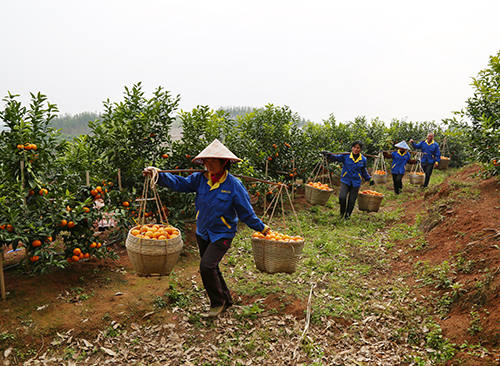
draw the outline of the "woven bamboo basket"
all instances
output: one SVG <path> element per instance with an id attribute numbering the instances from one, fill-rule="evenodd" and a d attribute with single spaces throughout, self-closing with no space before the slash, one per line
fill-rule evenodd
<path id="1" fill-rule="evenodd" d="M 358 195 L 358 207 L 360 211 L 373 212 L 378 212 L 380 208 L 382 201 L 385 196 L 384 195 L 380 196 L 371 195 L 369 194 L 365 194 L 360 192 Z"/>
<path id="2" fill-rule="evenodd" d="M 438 165 L 437 169 L 442 170 L 446 170 L 448 168 L 450 161 L 450 159 L 446 158 L 446 159 L 442 157 L 438 164 Z"/>
<path id="3" fill-rule="evenodd" d="M 291 241 L 287 242 L 262 239 L 252 237 L 251 240 L 254 259 L 257 269 L 263 272 L 272 274 L 280 272 L 287 273 L 292 273 L 296 271 L 297 265 L 304 246 L 304 241 Z"/>
<path id="4" fill-rule="evenodd" d="M 374 174 L 373 173 L 372 178 L 377 184 L 382 184 L 387 183 L 387 174 Z"/>
<path id="5" fill-rule="evenodd" d="M 420 174 L 410 173 L 409 176 L 411 185 L 412 184 L 417 185 L 421 185 L 424 183 L 425 179 L 425 175 Z"/>
<path id="6" fill-rule="evenodd" d="M 183 243 L 181 234 L 171 239 L 161 240 L 146 239 L 137 237 L 131 234 L 132 230 L 139 227 L 133 227 L 129 232 L 126 241 L 127 252 L 133 268 L 138 276 L 151 276 L 155 275 L 162 276 L 170 274 L 178 259 L 180 253 L 183 247 Z"/>
<path id="7" fill-rule="evenodd" d="M 325 206 L 329 199 L 333 191 L 334 190 L 322 190 L 311 186 L 307 184 L 305 186 L 305 197 L 307 202 L 314 205 L 321 205 Z"/>

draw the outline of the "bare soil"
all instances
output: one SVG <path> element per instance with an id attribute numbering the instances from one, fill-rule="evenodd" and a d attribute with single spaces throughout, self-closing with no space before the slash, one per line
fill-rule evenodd
<path id="1" fill-rule="evenodd" d="M 451 184 L 449 178 L 442 184 L 424 191 L 406 204 L 401 221 L 410 224 L 415 223 L 422 211 L 428 212 L 428 217 L 420 223 L 426 232 L 427 247 L 417 252 L 405 252 L 391 263 L 392 271 L 380 272 L 390 281 L 411 273 L 417 263 L 440 263 L 459 255 L 464 263 L 470 263 L 471 269 L 455 272 L 453 282 L 463 284 L 467 294 L 454 303 L 450 313 L 440 321 L 444 336 L 456 344 L 480 344 L 490 350 L 498 350 L 500 346 L 500 301 L 499 292 L 500 246 L 498 241 L 500 233 L 500 186 L 497 179 L 481 180 L 476 176 L 480 169 L 477 165 L 457 172 Z M 0 301 L 0 336 L 0 361 L 5 355 L 5 350 L 14 347 L 31 354 L 17 355 L 16 360 L 26 359 L 44 351 L 57 336 L 69 331 L 76 337 L 91 339 L 110 326 L 110 318 L 123 325 L 164 323 L 178 324 L 181 319 L 173 312 L 162 312 L 160 318 L 152 319 L 151 306 L 156 297 L 166 293 L 172 280 L 168 277 L 139 277 L 134 274 L 123 243 L 116 243 L 109 247 L 118 254 L 119 259 L 101 261 L 94 259 L 73 264 L 70 269 L 62 270 L 54 269 L 51 273 L 41 276 L 28 276 L 17 268 L 5 271 L 5 281 L 8 294 L 6 301 Z M 201 287 L 196 246 L 194 239 L 195 225 L 187 225 L 185 232 L 185 246 L 175 270 L 178 283 L 194 281 Z M 279 316 L 292 315 L 298 319 L 304 319 L 305 303 L 295 300 L 269 296 L 263 303 L 268 309 L 280 309 Z M 478 365 L 498 365 L 498 355 L 493 352 L 480 359 L 461 352 L 447 364 Z M 482 330 L 473 334 L 469 331 L 471 308 L 480 314 Z M 454 196 L 455 187 L 462 182 L 476 199 L 464 199 Z M 17 262 L 23 253 L 7 253 L 4 266 L 8 267 Z M 430 296 L 432 288 L 421 286 L 419 296 Z M 238 297 L 236 302 L 241 305 L 252 303 L 255 299 Z M 407 249 L 412 241 L 401 241 L 395 249 Z M 297 209 L 305 204 L 303 196 L 298 196 Z M 420 189 L 411 187 L 407 181 L 404 189 L 416 191 Z M 15 335 L 15 341 L 6 335 Z"/>

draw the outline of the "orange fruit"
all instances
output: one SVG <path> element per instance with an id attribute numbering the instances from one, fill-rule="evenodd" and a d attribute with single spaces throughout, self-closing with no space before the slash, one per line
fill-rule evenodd
<path id="1" fill-rule="evenodd" d="M 12 226 L 9 224 L 5 226 L 7 227 L 6 228 L 8 232 L 12 232 L 14 230 Z"/>
<path id="2" fill-rule="evenodd" d="M 31 144 L 31 149 L 33 150 L 37 150 L 37 145 L 35 144 Z"/>
<path id="3" fill-rule="evenodd" d="M 166 154 L 162 154 L 162 158 L 166 159 L 169 158 L 169 155 L 165 153 Z"/>
<path id="4" fill-rule="evenodd" d="M 69 227 L 67 228 L 72 228 L 76 225 L 75 224 L 73 221 L 69 221 L 71 222 L 68 222 L 67 226 Z"/>
<path id="5" fill-rule="evenodd" d="M 90 254 L 89 253 L 85 253 L 84 256 L 84 258 L 89 258 L 90 256 Z"/>
<path id="6" fill-rule="evenodd" d="M 97 243 L 97 248 L 99 248 L 103 245 L 101 243 Z"/>
<path id="7" fill-rule="evenodd" d="M 3 224 L 1 226 L 0 224 L 0 229 L 3 230 L 4 230 L 6 226 L 7 225 Z"/>
<path id="8" fill-rule="evenodd" d="M 78 262 L 80 259 L 80 257 L 76 255 L 74 255 L 71 257 L 73 263 L 74 262 Z"/>
<path id="9" fill-rule="evenodd" d="M 32 242 L 32 246 L 34 247 L 38 247 L 42 245 L 40 244 L 42 244 L 40 240 L 35 240 Z"/>
<path id="10" fill-rule="evenodd" d="M 96 189 L 97 192 L 101 193 L 102 191 L 102 187 L 101 186 L 97 186 Z"/>
<path id="11" fill-rule="evenodd" d="M 272 157 L 268 157 L 267 159 L 268 161 L 272 161 Z"/>
<path id="12" fill-rule="evenodd" d="M 121 204 L 125 207 L 129 207 L 129 205 L 130 205 L 128 201 L 125 201 Z"/>
<path id="13" fill-rule="evenodd" d="M 21 144 L 18 144 L 17 147 L 17 149 L 21 150 L 22 149 L 25 147 Z"/>
<path id="14" fill-rule="evenodd" d="M 26 149 L 27 150 L 31 150 L 31 144 L 27 143 L 24 145 L 25 150 Z"/>
<path id="15" fill-rule="evenodd" d="M 68 257 L 67 260 L 68 263 L 72 263 L 72 258 L 70 257 Z"/>
<path id="16" fill-rule="evenodd" d="M 47 194 L 48 192 L 48 190 L 44 188 L 42 188 L 41 190 L 40 188 L 39 194 L 42 195 L 42 196 Z"/>
<path id="17" fill-rule="evenodd" d="M 67 221 L 63 219 L 60 224 L 60 226 L 66 226 L 67 225 Z"/>
<path id="18" fill-rule="evenodd" d="M 45 238 L 45 242 L 52 242 L 53 239 L 52 236 L 49 236 Z"/>
<path id="19" fill-rule="evenodd" d="M 30 196 L 34 195 L 34 191 L 30 189 L 28 193 L 29 197 Z"/>
<path id="20" fill-rule="evenodd" d="M 75 255 L 79 255 L 78 256 L 81 254 L 81 250 L 80 248 L 76 248 L 73 250 L 73 254 Z"/>
<path id="21" fill-rule="evenodd" d="M 94 241 L 90 246 L 90 248 L 95 248 L 97 245 L 96 241 L 95 243 Z"/>
<path id="22" fill-rule="evenodd" d="M 98 192 L 94 189 L 92 190 L 90 191 L 92 192 L 90 192 L 92 196 L 96 196 Z"/>
<path id="23" fill-rule="evenodd" d="M 35 256 L 30 257 L 30 261 L 33 262 L 35 262 L 39 260 L 39 256 L 35 255 Z"/>
<path id="24" fill-rule="evenodd" d="M 91 210 L 87 207 L 83 207 L 83 211 L 86 213 L 89 213 L 90 211 Z"/>

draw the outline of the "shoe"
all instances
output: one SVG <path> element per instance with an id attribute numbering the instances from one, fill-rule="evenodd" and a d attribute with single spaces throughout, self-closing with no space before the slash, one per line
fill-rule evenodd
<path id="1" fill-rule="evenodd" d="M 216 307 L 211 307 L 209 312 L 208 317 L 217 317 L 230 306 L 228 303 L 227 307 L 225 302 L 223 305 Z"/>

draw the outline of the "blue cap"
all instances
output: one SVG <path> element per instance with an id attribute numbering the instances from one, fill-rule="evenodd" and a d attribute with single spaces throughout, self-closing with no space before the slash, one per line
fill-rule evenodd
<path id="1" fill-rule="evenodd" d="M 401 149 L 410 150 L 410 148 L 408 144 L 404 141 L 404 140 L 394 145 L 396 147 Z"/>

